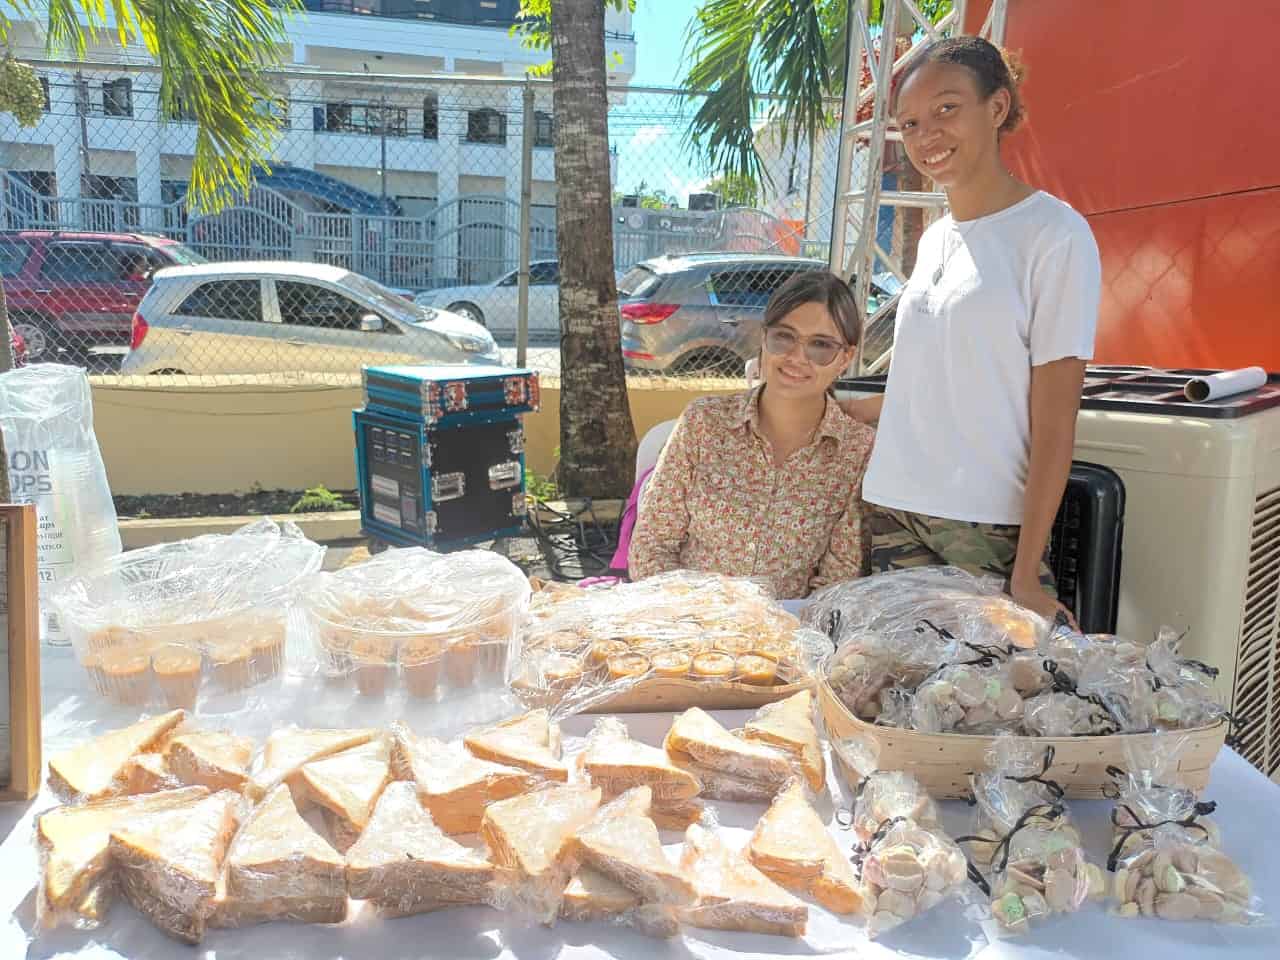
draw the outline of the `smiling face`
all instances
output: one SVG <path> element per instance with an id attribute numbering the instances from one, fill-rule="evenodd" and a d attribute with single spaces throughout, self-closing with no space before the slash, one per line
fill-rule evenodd
<path id="1" fill-rule="evenodd" d="M 901 86 L 895 105 L 895 117 L 908 157 L 917 170 L 946 189 L 961 187 L 1000 166 L 998 132 L 1010 112 L 1011 98 L 1008 89 L 998 88 L 984 100 L 972 71 L 965 66 L 943 62 L 928 62 L 912 72 Z"/>
<path id="2" fill-rule="evenodd" d="M 765 341 L 761 353 L 761 377 L 770 393 L 798 400 L 811 400 L 823 396 L 853 359 L 854 347 L 848 345 L 826 306 L 818 302 L 807 302 L 797 306 L 775 323 L 765 329 Z M 831 362 L 825 364 L 815 363 L 808 353 L 831 355 Z M 777 353 L 772 350 L 786 348 Z"/>

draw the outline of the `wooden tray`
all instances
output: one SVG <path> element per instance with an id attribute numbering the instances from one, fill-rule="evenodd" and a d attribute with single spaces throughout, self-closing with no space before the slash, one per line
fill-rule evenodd
<path id="1" fill-rule="evenodd" d="M 754 709 L 768 703 L 784 699 L 802 690 L 811 688 L 812 680 L 766 687 L 736 682 L 695 680 L 672 678 L 654 678 L 640 682 L 605 702 L 592 706 L 583 712 L 590 713 L 679 712 L 696 706 L 706 710 L 721 709 Z"/>
<path id="2" fill-rule="evenodd" d="M 823 677 L 817 681 L 818 697 L 828 736 L 834 740 L 858 735 L 869 736 L 879 744 L 879 769 L 904 770 L 913 774 L 935 799 L 967 799 L 970 794 L 969 774 L 986 769 L 985 756 L 995 737 L 957 734 L 931 734 L 870 724 L 852 714 Z M 1037 746 L 1054 746 L 1054 760 L 1046 776 L 1062 785 L 1070 798 L 1104 798 L 1104 789 L 1113 783 L 1105 768 L 1109 765 L 1125 767 L 1125 744 L 1154 737 L 1153 733 L 1103 736 L 1048 738 L 1030 738 Z M 1191 743 L 1179 766 L 1179 780 L 1187 787 L 1199 791 L 1207 786 L 1211 766 L 1224 742 L 1228 724 L 1224 722 L 1183 732 Z M 850 783 L 856 783 L 861 775 L 847 766 L 833 747 L 832 754 Z"/>

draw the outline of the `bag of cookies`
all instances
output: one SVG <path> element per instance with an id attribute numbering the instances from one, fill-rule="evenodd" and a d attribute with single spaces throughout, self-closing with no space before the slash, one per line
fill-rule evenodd
<path id="1" fill-rule="evenodd" d="M 1222 848 L 1220 828 L 1208 817 L 1216 810 L 1216 803 L 1200 801 L 1195 792 L 1177 782 L 1178 763 L 1186 748 L 1186 738 L 1163 734 L 1126 747 L 1126 769 L 1109 768 L 1115 787 L 1115 806 L 1112 813 L 1113 845 L 1107 865 L 1112 874 L 1112 894 L 1120 917 L 1153 916 L 1168 920 L 1198 920 L 1231 924 L 1252 924 L 1263 920 L 1261 905 L 1246 874 Z"/>
<path id="2" fill-rule="evenodd" d="M 1025 933 L 1032 923 L 1055 914 L 1074 913 L 1088 900 L 1104 897 L 1106 886 L 1102 870 L 1086 860 L 1079 831 L 1070 820 L 1062 787 L 1045 776 L 1053 761 L 1053 747 L 1040 749 L 1022 738 L 999 736 L 988 753 L 989 770 L 971 778 L 979 828 L 975 834 L 958 839 L 972 848 L 975 860 L 987 868 L 986 890 L 990 893 L 992 914 L 1003 932 Z"/>

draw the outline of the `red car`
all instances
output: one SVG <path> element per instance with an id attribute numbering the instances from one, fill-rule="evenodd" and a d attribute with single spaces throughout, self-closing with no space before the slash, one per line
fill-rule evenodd
<path id="1" fill-rule="evenodd" d="M 25 366 L 27 353 L 24 339 L 20 334 L 15 331 L 11 330 L 11 354 L 14 368 Z"/>
<path id="2" fill-rule="evenodd" d="M 54 360 L 62 350 L 82 350 L 95 345 L 128 345 L 133 312 L 149 288 L 152 274 L 163 267 L 204 262 L 203 258 L 179 242 L 155 235 L 25 230 L 0 232 L 0 265 L 12 328 L 25 342 L 28 361 Z"/>

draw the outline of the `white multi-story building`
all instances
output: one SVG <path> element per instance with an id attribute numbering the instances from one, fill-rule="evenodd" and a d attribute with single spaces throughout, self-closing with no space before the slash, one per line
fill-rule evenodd
<path id="1" fill-rule="evenodd" d="M 158 120 L 159 75 L 142 45 L 121 49 L 114 33 L 90 44 L 83 66 L 46 61 L 42 25 L 0 0 L 0 10 L 11 19 L 10 44 L 18 57 L 37 61 L 48 104 L 40 124 L 23 130 L 9 116 L 0 116 L 0 169 L 8 173 L 1 196 L 7 226 L 35 225 L 163 231 L 214 249 L 334 260 L 350 254 L 352 266 L 407 286 L 487 279 L 515 260 L 521 187 L 522 88 L 526 70 L 547 60 L 548 52 L 525 49 L 511 33 L 519 0 L 304 0 L 305 10 L 287 21 L 289 67 L 273 79 L 277 100 L 265 105 L 284 121 L 268 172 L 242 208 L 207 219 L 188 212 L 181 201 L 190 180 L 197 128 L 191 122 Z M 536 90 L 532 186 L 535 255 L 554 248 L 555 192 L 551 91 L 544 83 Z M 608 9 L 605 22 L 610 84 L 626 85 L 634 71 L 635 50 L 630 13 Z M 359 255 L 367 247 L 376 254 L 367 264 Z M 398 255 L 402 268 L 387 268 Z"/>

